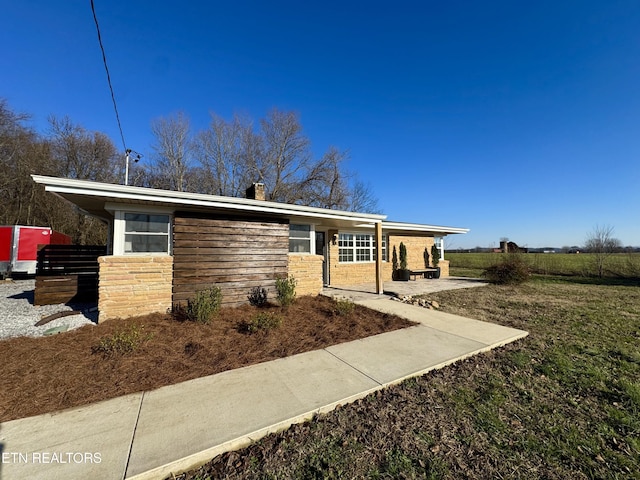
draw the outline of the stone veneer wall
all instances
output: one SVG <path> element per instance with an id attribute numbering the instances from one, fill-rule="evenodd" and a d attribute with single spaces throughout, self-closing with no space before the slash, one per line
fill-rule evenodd
<path id="1" fill-rule="evenodd" d="M 339 246 L 329 243 L 330 269 L 330 285 L 339 286 L 375 282 L 375 262 L 361 263 L 339 263 L 338 258 Z M 392 255 L 394 246 L 399 257 L 399 246 L 402 241 L 407 248 L 407 263 L 409 269 L 421 269 L 425 268 L 423 254 L 426 247 L 431 258 L 431 248 L 434 243 L 434 237 L 389 235 L 388 261 L 382 263 L 383 271 L 383 281 L 390 281 L 392 277 Z M 448 261 L 441 261 L 439 265 L 441 269 L 441 276 L 449 276 Z"/>
<path id="2" fill-rule="evenodd" d="M 114 318 L 124 318 L 158 312 L 165 312 L 172 307 L 172 282 L 173 256 L 132 256 L 106 256 L 98 258 L 99 266 L 98 308 L 100 322 Z"/>
<path id="3" fill-rule="evenodd" d="M 431 253 L 431 249 L 434 244 L 434 237 L 396 236 L 390 235 L 389 242 L 391 244 L 389 252 L 389 259 L 392 258 L 393 247 L 395 246 L 398 254 L 398 263 L 399 261 L 399 247 L 401 242 L 404 243 L 407 249 L 407 261 L 408 269 L 424 269 L 424 251 L 426 247 L 430 257 L 430 265 L 432 265 Z"/>
<path id="4" fill-rule="evenodd" d="M 323 288 L 323 278 L 322 271 L 323 255 L 311 255 L 289 254 L 288 269 L 288 275 L 293 277 L 297 280 L 296 291 L 296 295 L 317 295 L 321 293 Z"/>
<path id="5" fill-rule="evenodd" d="M 448 277 L 449 275 L 449 261 L 447 260 L 440 260 L 438 265 L 441 270 L 441 274 L 440 272 L 441 277 Z"/>

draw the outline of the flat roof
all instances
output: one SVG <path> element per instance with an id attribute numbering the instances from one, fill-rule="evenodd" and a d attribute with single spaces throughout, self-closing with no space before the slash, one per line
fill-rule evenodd
<path id="1" fill-rule="evenodd" d="M 44 185 L 46 191 L 53 193 L 70 202 L 88 214 L 108 221 L 113 218 L 112 210 L 113 204 L 132 206 L 162 207 L 173 210 L 227 212 L 252 215 L 271 215 L 312 222 L 320 222 L 324 225 L 338 227 L 371 227 L 380 222 L 384 229 L 395 232 L 444 234 L 467 233 L 468 229 L 386 221 L 386 215 L 353 212 L 251 199 L 165 190 L 144 187 L 128 186 L 90 181 L 37 175 L 31 175 L 36 183 Z"/>

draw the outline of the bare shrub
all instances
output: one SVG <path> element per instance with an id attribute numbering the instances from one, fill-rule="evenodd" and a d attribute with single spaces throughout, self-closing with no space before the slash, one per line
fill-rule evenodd
<path id="1" fill-rule="evenodd" d="M 523 283 L 529 279 L 530 275 L 530 268 L 521 255 L 515 254 L 508 254 L 500 263 L 486 268 L 482 275 L 491 283 L 505 285 L 513 285 Z"/>

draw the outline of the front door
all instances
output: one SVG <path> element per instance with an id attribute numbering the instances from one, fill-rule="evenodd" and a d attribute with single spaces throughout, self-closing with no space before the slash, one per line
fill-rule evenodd
<path id="1" fill-rule="evenodd" d="M 315 234 L 315 251 L 316 255 L 323 255 L 322 271 L 323 279 L 323 285 L 329 285 L 329 272 L 327 267 L 328 263 L 328 251 L 326 243 L 326 232 L 316 231 Z"/>

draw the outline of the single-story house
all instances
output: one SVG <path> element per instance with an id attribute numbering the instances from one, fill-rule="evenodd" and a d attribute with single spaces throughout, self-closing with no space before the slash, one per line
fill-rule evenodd
<path id="1" fill-rule="evenodd" d="M 341 286 L 375 282 L 377 292 L 382 293 L 382 283 L 392 278 L 392 252 L 402 241 L 407 247 L 409 269 L 424 269 L 424 249 L 430 252 L 434 243 L 440 250 L 441 276 L 448 276 L 448 263 L 444 258 L 443 236 L 466 233 L 468 229 L 387 221 L 385 215 L 352 212 L 265 201 L 263 184 L 255 184 L 246 191 L 248 199 L 181 192 L 34 175 L 33 180 L 49 191 L 71 202 L 88 215 L 101 219 L 109 225 L 108 255 L 99 258 L 98 308 L 100 320 L 166 311 L 176 303 L 184 303 L 198 292 L 215 284 L 222 289 L 224 305 L 245 303 L 251 287 L 265 287 L 273 298 L 276 278 L 292 276 L 297 280 L 297 295 L 319 294 L 325 286 Z"/>

